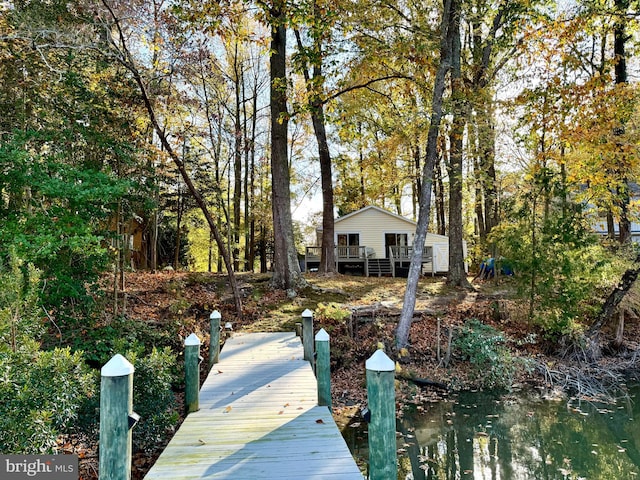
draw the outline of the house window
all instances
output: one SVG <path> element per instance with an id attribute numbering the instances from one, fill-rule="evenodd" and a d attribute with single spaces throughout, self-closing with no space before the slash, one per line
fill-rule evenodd
<path id="1" fill-rule="evenodd" d="M 337 238 L 339 242 L 337 242 L 339 246 L 359 246 L 359 234 L 355 233 L 350 233 L 348 234 L 338 234 Z"/>
<path id="2" fill-rule="evenodd" d="M 359 258 L 359 233 L 347 233 L 345 234 L 337 234 L 337 251 L 338 257 L 345 258 Z"/>

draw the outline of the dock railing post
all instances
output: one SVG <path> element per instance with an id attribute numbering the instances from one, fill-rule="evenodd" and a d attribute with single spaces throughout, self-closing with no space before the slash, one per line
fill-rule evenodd
<path id="1" fill-rule="evenodd" d="M 317 355 L 316 362 L 316 374 L 318 390 L 318 406 L 328 406 L 329 410 L 332 411 L 331 391 L 330 368 L 330 336 L 323 328 L 315 335 L 315 346 Z"/>
<path id="2" fill-rule="evenodd" d="M 220 344 L 220 334 L 221 314 L 217 309 L 211 313 L 210 318 L 210 334 L 209 357 L 209 369 L 213 368 L 213 365 L 219 362 Z"/>
<path id="3" fill-rule="evenodd" d="M 199 367 L 201 359 L 200 354 L 200 339 L 193 332 L 185 341 L 185 352 L 184 356 L 185 360 L 185 409 L 187 414 L 194 412 L 199 410 Z"/>
<path id="4" fill-rule="evenodd" d="M 368 408 L 371 416 L 368 431 L 369 455 L 369 480 L 375 480 L 397 479 L 396 436 L 395 391 L 395 363 L 381 350 L 377 350 L 366 362 L 366 375 L 368 402 Z"/>
<path id="5" fill-rule="evenodd" d="M 314 368 L 314 349 L 313 343 L 314 339 L 313 330 L 313 312 L 307 308 L 302 314 L 302 322 L 303 326 L 302 330 L 303 334 L 302 335 L 304 354 L 304 359 L 309 361 Z"/>
<path id="6" fill-rule="evenodd" d="M 134 368 L 132 364 L 120 354 L 116 354 L 101 369 L 99 448 L 99 476 L 101 480 L 129 480 L 131 476 L 132 450 L 132 433 L 131 429 L 135 424 L 138 417 L 133 411 L 133 378 Z"/>

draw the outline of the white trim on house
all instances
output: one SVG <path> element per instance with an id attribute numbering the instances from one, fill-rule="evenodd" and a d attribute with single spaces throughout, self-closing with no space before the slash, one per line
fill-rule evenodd
<path id="1" fill-rule="evenodd" d="M 335 218 L 334 224 L 339 223 L 352 217 L 363 213 L 367 211 L 372 209 L 406 222 L 411 224 L 415 226 L 416 222 L 394 213 L 376 206 L 371 205 L 350 213 L 341 217 Z"/>

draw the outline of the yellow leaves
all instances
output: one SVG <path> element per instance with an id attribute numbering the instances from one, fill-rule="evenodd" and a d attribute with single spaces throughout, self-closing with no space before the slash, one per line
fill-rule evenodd
<path id="1" fill-rule="evenodd" d="M 398 374 L 402 373 L 402 367 L 399 362 L 395 362 L 395 372 Z"/>

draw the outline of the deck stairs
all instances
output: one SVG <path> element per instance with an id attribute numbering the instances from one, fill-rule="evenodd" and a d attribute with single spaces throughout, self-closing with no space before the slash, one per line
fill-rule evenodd
<path id="1" fill-rule="evenodd" d="M 390 260 L 385 258 L 379 259 L 368 259 L 368 276 L 376 276 L 380 277 L 385 276 L 393 276 L 392 266 Z"/>

